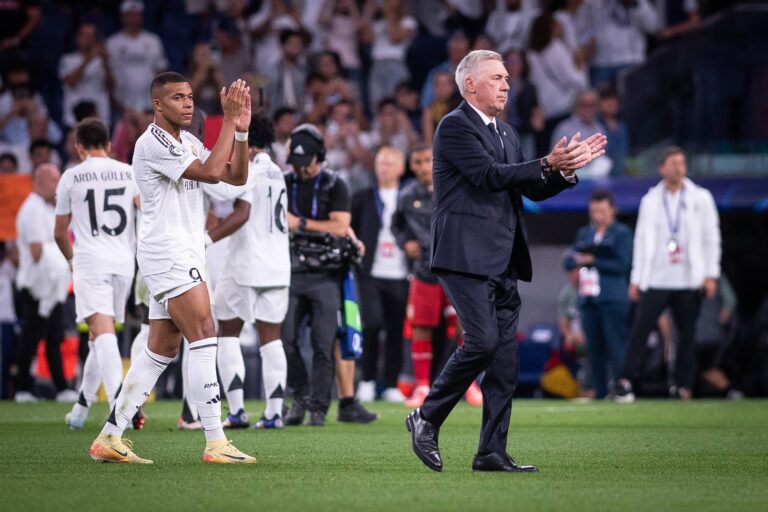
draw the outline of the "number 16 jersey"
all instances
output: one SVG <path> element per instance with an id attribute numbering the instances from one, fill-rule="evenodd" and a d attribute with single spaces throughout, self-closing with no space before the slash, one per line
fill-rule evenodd
<path id="1" fill-rule="evenodd" d="M 56 215 L 72 215 L 70 226 L 75 238 L 73 268 L 76 273 L 87 274 L 109 274 L 132 277 L 134 273 L 135 241 L 135 220 L 134 198 L 138 193 L 131 166 L 106 157 L 89 157 L 84 161 L 63 173 L 56 190 Z"/>

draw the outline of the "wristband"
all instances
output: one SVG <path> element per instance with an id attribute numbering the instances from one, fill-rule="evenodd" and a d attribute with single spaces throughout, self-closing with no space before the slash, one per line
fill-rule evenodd
<path id="1" fill-rule="evenodd" d="M 235 139 L 236 141 L 247 142 L 248 140 L 248 131 L 243 132 L 235 131 Z"/>
<path id="2" fill-rule="evenodd" d="M 300 217 L 299 222 L 299 229 L 300 231 L 304 231 L 306 230 L 307 220 L 305 217 Z"/>

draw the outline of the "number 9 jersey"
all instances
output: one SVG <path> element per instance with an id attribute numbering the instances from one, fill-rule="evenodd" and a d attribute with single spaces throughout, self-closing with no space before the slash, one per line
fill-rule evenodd
<path id="1" fill-rule="evenodd" d="M 85 161 L 65 171 L 57 185 L 55 214 L 60 215 L 71 215 L 70 228 L 74 235 L 74 248 L 73 271 L 82 275 L 97 274 L 108 274 L 131 277 L 134 273 L 134 263 L 136 248 L 134 199 L 138 194 L 131 166 L 106 157 L 88 157 Z"/>

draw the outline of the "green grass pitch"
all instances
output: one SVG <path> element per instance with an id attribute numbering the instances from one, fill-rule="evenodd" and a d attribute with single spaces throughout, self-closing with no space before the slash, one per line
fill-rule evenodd
<path id="1" fill-rule="evenodd" d="M 407 411 L 403 406 L 376 403 L 371 405 L 382 417 L 372 425 L 348 425 L 335 422 L 336 404 L 332 406 L 325 428 L 294 427 L 275 432 L 234 431 L 229 434 L 239 448 L 258 457 L 254 466 L 208 466 L 200 460 L 204 441 L 201 432 L 179 432 L 174 428 L 180 406 L 176 401 L 147 404 L 147 429 L 127 434 L 139 455 L 156 461 L 152 466 L 97 464 L 88 460 L 88 446 L 98 431 L 107 406 L 97 403 L 83 432 L 67 430 L 62 419 L 70 406 L 51 403 L 34 405 L 0 404 L 0 511 L 168 511 L 172 510 L 323 511 L 387 510 L 392 511 L 640 511 L 768 511 L 768 401 L 699 401 L 693 402 L 643 401 L 630 405 L 515 400 L 508 450 L 521 463 L 539 465 L 540 474 L 474 474 L 470 467 L 477 441 L 481 411 L 460 403 L 441 431 L 440 444 L 445 466 L 444 473 L 432 473 L 414 457 L 403 421 Z M 253 402 L 246 407 L 256 417 L 264 404 Z"/>

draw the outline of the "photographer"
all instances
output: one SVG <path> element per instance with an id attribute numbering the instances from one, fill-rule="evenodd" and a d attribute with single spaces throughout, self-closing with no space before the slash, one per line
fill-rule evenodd
<path id="1" fill-rule="evenodd" d="M 302 124 L 292 132 L 287 162 L 294 170 L 286 175 L 286 188 L 288 196 L 288 228 L 292 231 L 291 252 L 291 281 L 289 309 L 283 325 L 283 337 L 288 366 L 287 384 L 294 394 L 293 404 L 285 419 L 285 425 L 298 425 L 303 423 L 306 411 L 310 411 L 309 426 L 323 426 L 330 401 L 334 375 L 333 350 L 337 329 L 337 316 L 341 303 L 341 285 L 344 267 L 341 247 L 350 225 L 350 199 L 348 187 L 334 172 L 320 168 L 326 151 L 322 136 L 314 125 Z M 311 380 L 299 350 L 299 329 L 303 319 L 310 317 L 311 343 L 313 354 Z"/>

